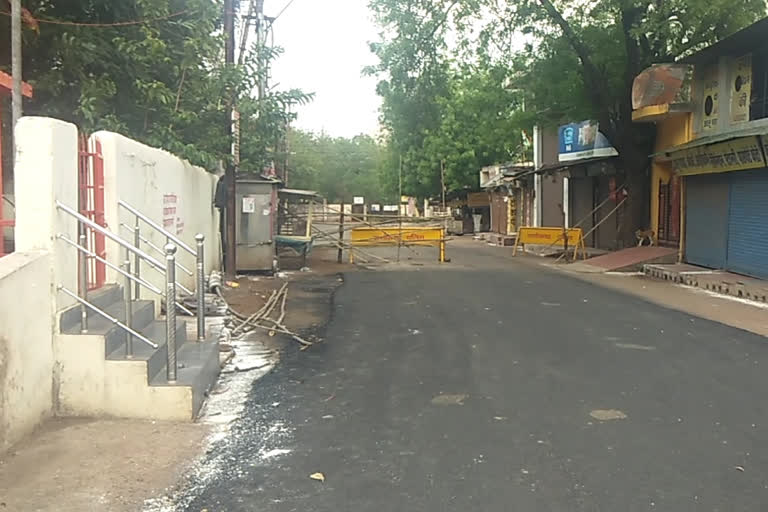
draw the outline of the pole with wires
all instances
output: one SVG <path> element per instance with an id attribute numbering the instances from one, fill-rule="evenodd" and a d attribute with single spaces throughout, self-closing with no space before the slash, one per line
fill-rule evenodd
<path id="1" fill-rule="evenodd" d="M 235 121 L 236 113 L 234 94 L 231 100 L 231 113 L 227 122 L 227 132 L 232 142 L 232 159 L 227 165 L 225 173 L 225 180 L 227 187 L 227 202 L 225 211 L 226 217 L 225 269 L 226 274 L 229 279 L 234 279 L 236 274 L 236 256 L 235 252 L 236 244 L 236 232 L 235 228 L 236 216 L 236 184 L 237 164 L 235 158 Z M 235 65 L 235 28 L 233 6 L 233 0 L 224 0 L 224 31 L 226 36 L 225 43 L 225 64 L 229 66 Z"/>
<path id="2" fill-rule="evenodd" d="M 399 160 L 398 185 L 398 235 L 397 258 L 397 262 L 400 263 L 400 256 L 402 241 L 402 218 L 403 214 L 402 209 L 402 182 L 403 160 L 401 153 Z"/>
<path id="3" fill-rule="evenodd" d="M 14 127 L 22 115 L 22 28 L 21 19 L 22 15 L 21 0 L 11 0 L 11 34 L 12 86 L 12 127 Z"/>

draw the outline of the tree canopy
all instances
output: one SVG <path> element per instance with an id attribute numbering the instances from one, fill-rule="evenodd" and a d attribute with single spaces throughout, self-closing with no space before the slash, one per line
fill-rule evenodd
<path id="1" fill-rule="evenodd" d="M 260 71 L 253 62 L 259 54 L 268 62 L 279 55 L 279 51 L 254 45 L 241 66 L 224 66 L 221 5 L 211 0 L 101 0 L 73 1 L 27 0 L 23 4 L 37 23 L 26 25 L 23 36 L 24 78 L 35 87 L 35 98 L 25 105 L 25 114 L 50 116 L 74 122 L 86 133 L 101 129 L 113 130 L 155 146 L 160 146 L 209 169 L 217 168 L 219 162 L 229 158 L 230 148 L 227 126 L 232 101 L 236 99 L 241 115 L 241 155 L 244 169 L 261 169 L 273 156 L 275 142 L 293 117 L 289 106 L 309 100 L 309 96 L 299 91 L 271 91 L 260 100 L 253 95 Z M 10 50 L 8 44 L 0 46 L 0 68 L 10 71 Z M 9 17 L 0 17 L 0 32 L 10 34 Z"/>
<path id="2" fill-rule="evenodd" d="M 482 164 L 519 156 L 514 150 L 521 130 L 529 130 L 533 124 L 556 125 L 589 118 L 599 121 L 601 130 L 618 150 L 626 176 L 635 217 L 644 201 L 645 172 L 653 138 L 652 126 L 631 123 L 631 90 L 634 77 L 652 63 L 668 62 L 710 44 L 766 15 L 766 0 L 597 0 L 579 3 L 552 0 L 370 0 L 370 5 L 381 28 L 381 40 L 371 46 L 380 61 L 372 71 L 380 76 L 379 93 L 383 99 L 382 119 L 393 152 L 405 155 L 408 162 L 406 184 L 408 193 L 434 192 L 441 159 L 451 160 L 446 147 L 432 145 L 432 138 L 439 132 L 455 144 L 456 154 L 469 155 L 474 151 L 489 157 L 458 162 L 453 172 L 468 176 Z M 466 103 L 467 95 L 486 80 L 482 89 L 496 97 L 494 101 Z M 456 124 L 449 121 L 457 111 L 467 116 Z M 481 140 L 492 144 L 496 151 L 485 151 Z M 498 108 L 506 101 L 506 109 Z M 474 109 L 470 116 L 466 108 Z"/>
<path id="3" fill-rule="evenodd" d="M 386 188 L 379 178 L 384 156 L 382 147 L 370 136 L 360 135 L 350 138 L 331 137 L 325 134 L 318 134 L 297 130 L 291 130 L 288 138 L 289 156 L 287 165 L 289 172 L 289 186 L 299 188 L 316 190 L 325 198 L 331 202 L 351 202 L 354 196 L 364 196 L 367 202 L 392 201 L 397 197 L 397 188 Z"/>

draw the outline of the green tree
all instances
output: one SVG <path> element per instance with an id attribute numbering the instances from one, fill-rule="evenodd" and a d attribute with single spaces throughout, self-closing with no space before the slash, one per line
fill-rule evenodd
<path id="1" fill-rule="evenodd" d="M 411 20 L 413 5 L 422 15 L 432 2 L 409 0 L 371 0 L 371 7 L 382 27 L 384 41 L 373 48 L 382 61 L 379 69 L 403 84 L 401 89 L 384 89 L 384 119 L 396 119 L 405 114 L 390 107 L 413 95 L 413 84 L 435 84 L 433 69 L 457 68 L 457 64 L 507 68 L 509 72 L 507 86 L 524 91 L 526 112 L 518 115 L 521 129 L 533 122 L 553 125 L 589 118 L 598 120 L 601 130 L 618 150 L 621 167 L 625 170 L 630 198 L 624 224 L 624 237 L 629 241 L 634 230 L 646 222 L 648 154 L 652 151 L 653 126 L 634 124 L 631 119 L 631 90 L 634 77 L 651 63 L 671 62 L 680 56 L 712 43 L 765 15 L 765 0 L 710 1 L 686 0 L 605 0 L 576 4 L 562 0 L 463 0 L 436 2 L 435 12 L 422 23 Z M 417 132 L 402 129 L 400 121 L 389 121 L 388 127 L 399 146 L 422 147 L 424 132 L 438 125 L 436 121 Z M 418 99 L 434 106 L 451 98 L 441 88 L 431 88 Z M 413 59 L 401 54 L 411 52 L 414 47 L 419 58 Z M 457 42 L 451 48 L 445 42 L 447 37 Z M 481 115 L 492 115 L 494 111 L 485 111 Z"/>
<path id="2" fill-rule="evenodd" d="M 102 129 L 117 131 L 149 144 L 162 147 L 209 169 L 217 168 L 219 161 L 228 159 L 230 144 L 227 127 L 232 100 L 237 98 L 242 115 L 243 136 L 240 147 L 246 163 L 258 167 L 268 161 L 286 123 L 292 117 L 288 112 L 291 104 L 309 100 L 301 91 L 271 92 L 259 101 L 253 95 L 259 71 L 248 58 L 244 66 L 224 66 L 223 61 L 223 39 L 221 35 L 221 5 L 210 0 L 101 0 L 75 1 L 25 0 L 25 6 L 39 22 L 39 31 L 28 27 L 23 34 L 25 79 L 35 87 L 35 98 L 26 105 L 25 114 L 50 116 L 73 122 L 86 132 Z M 8 71 L 10 60 L 8 44 L 0 47 L 0 67 Z M 254 47 L 250 55 L 263 55 L 268 60 L 278 57 L 278 51 Z M 0 33 L 9 34 L 10 25 L 7 17 L 0 17 Z"/>
<path id="3" fill-rule="evenodd" d="M 290 157 L 288 163 L 290 186 L 316 190 L 325 198 L 332 202 L 344 201 L 350 203 L 354 196 L 364 196 L 367 202 L 375 202 L 393 199 L 395 194 L 391 191 L 384 190 L 380 181 L 378 172 L 383 156 L 383 149 L 374 139 L 366 135 L 360 135 L 350 138 L 331 137 L 325 134 L 315 134 L 298 130 L 290 130 L 289 139 Z"/>
<path id="4" fill-rule="evenodd" d="M 520 113 L 522 93 L 509 87 L 510 70 L 487 59 L 462 59 L 469 46 L 463 43 L 449 45 L 447 42 L 479 6 L 474 2 L 447 1 L 443 2 L 395 2 L 388 0 L 375 0 L 370 3 L 385 36 L 384 40 L 370 47 L 379 58 L 379 65 L 367 70 L 381 77 L 378 90 L 383 99 L 382 122 L 388 133 L 389 157 L 383 175 L 392 188 L 397 185 L 400 156 L 403 160 L 403 190 L 406 194 L 422 196 L 439 196 L 443 166 L 445 173 L 445 185 L 448 190 L 478 188 L 478 170 L 485 165 L 512 160 L 527 160 L 526 148 L 522 143 L 522 132 L 528 121 Z"/>

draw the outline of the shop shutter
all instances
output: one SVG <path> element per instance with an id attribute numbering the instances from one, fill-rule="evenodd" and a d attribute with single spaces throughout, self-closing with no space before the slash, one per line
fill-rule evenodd
<path id="1" fill-rule="evenodd" d="M 728 234 L 727 269 L 734 272 L 762 278 L 768 278 L 768 168 L 753 171 L 735 172 L 729 173 L 730 183 L 730 208 Z"/>
<path id="2" fill-rule="evenodd" d="M 727 255 L 729 187 L 728 176 L 722 174 L 690 176 L 686 178 L 686 226 L 685 253 L 686 261 L 693 264 L 711 268 L 725 268 Z"/>
<path id="3" fill-rule="evenodd" d="M 582 232 L 586 234 L 590 232 L 594 224 L 592 211 L 594 207 L 593 190 L 593 177 L 586 177 L 584 178 L 570 178 L 569 183 L 569 197 L 570 219 L 571 227 L 578 227 L 582 228 Z M 592 247 L 594 238 L 591 232 L 585 239 L 585 245 Z"/>

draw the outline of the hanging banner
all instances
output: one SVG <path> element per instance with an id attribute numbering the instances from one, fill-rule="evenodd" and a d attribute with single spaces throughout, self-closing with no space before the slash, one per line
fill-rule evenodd
<path id="1" fill-rule="evenodd" d="M 749 54 L 734 60 L 731 65 L 730 75 L 732 79 L 730 86 L 730 98 L 731 102 L 730 113 L 730 119 L 733 124 L 741 123 L 749 121 L 750 117 L 750 102 L 752 79 L 752 56 Z"/>
<path id="2" fill-rule="evenodd" d="M 569 161 L 599 157 L 609 157 L 618 155 L 617 149 L 613 148 L 603 134 L 599 132 L 599 126 L 597 122 L 588 120 L 578 123 L 573 123 L 565 125 L 559 127 L 558 131 L 559 145 L 559 153 L 558 158 L 560 162 Z"/>
<path id="3" fill-rule="evenodd" d="M 757 136 L 751 136 L 714 144 L 677 151 L 671 154 L 670 160 L 674 171 L 680 175 L 690 175 L 754 169 L 766 166 L 760 142 Z"/>

